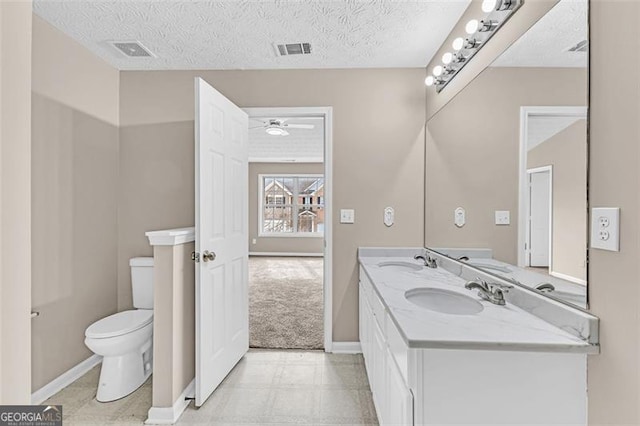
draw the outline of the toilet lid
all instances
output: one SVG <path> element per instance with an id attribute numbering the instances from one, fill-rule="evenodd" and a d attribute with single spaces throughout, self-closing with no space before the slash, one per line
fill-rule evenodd
<path id="1" fill-rule="evenodd" d="M 128 310 L 111 315 L 100 320 L 88 327 L 85 333 L 85 337 L 96 338 L 105 338 L 118 336 L 132 332 L 145 326 L 151 323 L 153 319 L 153 310 Z"/>

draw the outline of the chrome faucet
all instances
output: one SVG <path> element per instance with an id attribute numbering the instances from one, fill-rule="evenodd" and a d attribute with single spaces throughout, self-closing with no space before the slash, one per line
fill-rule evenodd
<path id="1" fill-rule="evenodd" d="M 504 294 L 509 292 L 509 290 L 514 286 L 496 283 L 488 283 L 485 281 L 478 278 L 474 281 L 470 281 L 465 284 L 465 288 L 469 290 L 478 289 L 478 296 L 485 300 L 497 305 L 506 305 Z"/>
<path id="2" fill-rule="evenodd" d="M 554 291 L 555 291 L 555 286 L 550 283 L 546 282 L 543 282 L 536 286 L 535 289 L 540 291 L 544 293 L 548 293 Z"/>
<path id="3" fill-rule="evenodd" d="M 413 259 L 418 260 L 420 259 L 424 261 L 424 265 L 427 267 L 432 268 L 437 268 L 437 263 L 436 259 L 427 254 L 423 254 L 425 255 L 415 255 Z"/>

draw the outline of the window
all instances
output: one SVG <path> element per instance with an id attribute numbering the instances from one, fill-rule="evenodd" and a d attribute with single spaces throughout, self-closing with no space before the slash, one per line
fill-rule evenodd
<path id="1" fill-rule="evenodd" d="M 320 175 L 259 175 L 260 195 L 259 205 L 260 213 L 260 235 L 283 236 L 323 236 L 324 228 L 324 177 Z"/>

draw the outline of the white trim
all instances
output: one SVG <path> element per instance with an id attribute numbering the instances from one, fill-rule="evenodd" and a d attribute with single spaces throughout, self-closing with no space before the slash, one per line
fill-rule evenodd
<path id="1" fill-rule="evenodd" d="M 180 228 L 145 232 L 145 235 L 149 238 L 150 245 L 155 246 L 159 245 L 162 246 L 170 246 L 188 243 L 195 241 L 195 227 L 187 227 L 185 228 Z"/>
<path id="2" fill-rule="evenodd" d="M 96 354 L 95 354 L 81 362 L 36 391 L 31 396 L 31 404 L 38 405 L 59 392 L 66 387 L 70 385 L 84 375 L 94 367 L 102 362 L 102 357 Z"/>
<path id="3" fill-rule="evenodd" d="M 190 403 L 191 402 L 185 398 L 194 396 L 195 388 L 195 377 L 181 394 L 171 407 L 151 407 L 148 412 L 148 417 L 144 424 L 173 424 L 177 422 L 179 418 Z"/>
<path id="4" fill-rule="evenodd" d="M 586 280 L 581 279 L 568 275 L 553 271 L 550 271 L 549 274 L 554 277 L 578 284 L 586 286 L 587 284 Z"/>
<path id="5" fill-rule="evenodd" d="M 526 217 L 529 218 L 531 217 L 531 177 L 530 175 L 538 173 L 549 173 L 549 221 L 548 262 L 549 271 L 553 270 L 553 211 L 554 206 L 553 199 L 553 165 L 547 165 L 526 170 L 528 186 L 527 184 L 527 195 L 525 198 L 526 210 Z M 526 249 L 525 253 L 530 254 L 531 236 L 530 224 L 526 228 Z M 530 266 L 530 255 L 525 255 L 525 266 Z"/>
<path id="6" fill-rule="evenodd" d="M 312 157 L 286 158 L 282 157 L 278 158 L 269 158 L 253 157 L 249 157 L 249 163 L 323 163 L 324 161 L 322 158 Z"/>
<path id="7" fill-rule="evenodd" d="M 333 134 L 332 107 L 294 107 L 292 108 L 244 108 L 249 117 L 275 115 L 279 117 L 312 116 L 324 118 L 325 130 L 324 156 L 325 208 L 325 223 L 324 236 L 325 240 L 324 259 L 324 286 L 323 290 L 324 302 L 324 340 L 325 352 L 331 352 L 333 348 L 332 317 L 333 313 L 332 306 L 333 237 L 332 228 L 333 220 Z"/>
<path id="8" fill-rule="evenodd" d="M 322 257 L 325 255 L 322 253 L 305 253 L 283 252 L 249 252 L 249 256 L 257 256 L 280 257 Z"/>
<path id="9" fill-rule="evenodd" d="M 527 160 L 527 150 L 528 118 L 531 116 L 541 115 L 568 116 L 577 116 L 587 118 L 588 107 L 583 106 L 522 106 L 520 109 L 520 137 L 519 170 L 518 175 L 519 187 L 518 196 L 519 200 L 518 217 L 518 233 L 517 264 L 520 268 L 525 266 L 526 253 L 525 249 L 526 215 L 526 204 L 527 184 L 526 180 Z"/>
<path id="10" fill-rule="evenodd" d="M 357 354 L 362 353 L 362 350 L 360 342 L 332 342 L 332 348 L 331 353 L 347 354 Z"/>

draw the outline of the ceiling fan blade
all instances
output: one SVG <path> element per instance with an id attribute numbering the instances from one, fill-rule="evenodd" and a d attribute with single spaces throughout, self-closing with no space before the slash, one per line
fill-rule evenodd
<path id="1" fill-rule="evenodd" d="M 264 124 L 263 126 L 262 124 L 261 126 L 249 127 L 249 130 L 261 128 L 265 128 Z"/>
<path id="2" fill-rule="evenodd" d="M 286 124 L 282 126 L 287 128 L 306 129 L 314 129 L 315 127 L 315 125 L 305 124 Z"/>

